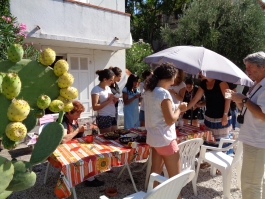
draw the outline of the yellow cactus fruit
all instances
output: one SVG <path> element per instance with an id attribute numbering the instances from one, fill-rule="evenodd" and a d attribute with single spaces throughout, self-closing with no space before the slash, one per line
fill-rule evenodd
<path id="1" fill-rule="evenodd" d="M 66 88 L 60 89 L 60 95 L 65 98 L 71 100 L 72 100 L 78 97 L 78 90 L 74 87 L 68 87 Z"/>
<path id="2" fill-rule="evenodd" d="M 25 125 L 20 122 L 13 122 L 9 123 L 6 127 L 5 132 L 7 137 L 11 140 L 16 142 L 19 141 L 25 137 L 27 133 L 27 129 Z"/>
<path id="3" fill-rule="evenodd" d="M 58 78 L 58 86 L 61 88 L 66 88 L 72 85 L 74 81 L 74 79 L 73 75 L 67 72 L 66 72 Z"/>
<path id="4" fill-rule="evenodd" d="M 39 59 L 41 63 L 42 64 L 46 66 L 49 66 L 50 65 L 55 61 L 56 55 L 55 51 L 51 50 L 53 49 L 48 48 L 46 49 L 40 53 Z"/>
<path id="5" fill-rule="evenodd" d="M 69 103 L 65 103 L 64 106 L 63 111 L 66 112 L 70 112 L 74 107 L 72 102 L 67 102 Z"/>
<path id="6" fill-rule="evenodd" d="M 64 74 L 64 73 L 68 71 L 69 67 L 68 62 L 62 59 L 60 60 L 59 60 L 55 63 L 54 68 L 54 73 L 56 76 L 60 76 Z"/>
<path id="7" fill-rule="evenodd" d="M 20 122 L 27 118 L 28 115 L 30 111 L 30 107 L 28 103 L 24 100 L 21 99 L 19 100 L 14 99 L 9 106 L 7 112 L 7 116 L 10 121 L 19 122 Z"/>

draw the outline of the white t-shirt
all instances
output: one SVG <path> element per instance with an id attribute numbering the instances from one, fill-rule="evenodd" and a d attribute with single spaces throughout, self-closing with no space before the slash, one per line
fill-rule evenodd
<path id="1" fill-rule="evenodd" d="M 182 82 L 177 86 L 170 86 L 169 89 L 173 89 L 178 95 L 179 93 L 179 92 L 182 88 L 186 87 L 186 84 L 183 82 Z M 175 95 L 170 93 L 172 97 L 174 103 L 176 104 L 180 104 L 180 103 L 179 99 L 178 101 Z"/>
<path id="2" fill-rule="evenodd" d="M 98 103 L 100 104 L 106 101 L 107 101 L 108 98 L 110 94 L 112 94 L 111 90 L 108 86 L 106 90 L 103 89 L 98 85 L 94 87 L 91 92 L 91 96 L 93 94 L 99 95 L 99 101 Z M 115 117 L 115 107 L 114 102 L 110 102 L 110 103 L 101 109 L 97 111 L 99 116 L 108 116 Z"/>
<path id="3" fill-rule="evenodd" d="M 140 82 L 139 89 L 140 87 L 140 91 L 142 98 L 142 100 L 140 106 L 140 110 L 144 111 L 144 98 L 143 100 L 144 92 L 145 92 L 144 89 L 144 82 Z"/>
<path id="4" fill-rule="evenodd" d="M 241 124 L 238 140 L 239 140 L 248 145 L 256 147 L 265 149 L 265 122 L 255 116 L 247 109 L 247 110 L 244 116 L 244 122 L 245 123 Z M 260 107 L 262 112 L 265 114 L 265 77 L 261 82 L 256 85 L 255 87 L 247 97 L 251 97 L 256 90 L 260 87 L 260 84 L 262 86 L 254 95 L 250 100 L 256 104 Z M 245 110 L 245 108 L 244 107 L 243 110 L 243 114 Z"/>
<path id="5" fill-rule="evenodd" d="M 168 146 L 172 140 L 176 139 L 176 135 L 175 124 L 173 124 L 170 126 L 166 124 L 162 111 L 161 104 L 164 99 L 170 99 L 172 102 L 172 109 L 173 113 L 175 110 L 175 106 L 172 100 L 172 98 L 168 90 L 165 89 L 161 87 L 156 87 L 152 92 L 148 91 L 145 92 L 144 98 L 145 102 L 149 102 L 145 104 L 145 126 L 147 130 L 147 143 L 152 147 L 159 147 Z"/>

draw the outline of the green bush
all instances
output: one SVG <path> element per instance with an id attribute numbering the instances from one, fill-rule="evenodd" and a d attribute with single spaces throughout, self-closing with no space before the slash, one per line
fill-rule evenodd
<path id="1" fill-rule="evenodd" d="M 9 46 L 14 43 L 18 44 L 22 44 L 23 41 L 26 36 L 25 32 L 26 28 L 26 25 L 17 23 L 16 18 L 11 16 L 5 16 L 3 15 L 0 19 L 0 44 L 1 48 L 0 53 L 0 60 L 6 60 L 7 58 L 7 50 Z"/>
<path id="2" fill-rule="evenodd" d="M 242 68 L 244 65 L 242 60 L 246 55 L 257 51 L 264 50 L 265 46 L 265 16 L 260 6 L 256 0 L 242 0 L 238 1 L 224 0 L 197 0 L 192 2 L 188 9 L 184 10 L 183 14 L 178 23 L 178 27 L 176 30 L 172 30 L 167 27 L 161 29 L 161 34 L 163 39 L 170 46 L 186 45 L 203 46 L 216 52 L 226 57 Z"/>
<path id="3" fill-rule="evenodd" d="M 151 48 L 150 44 L 146 43 L 141 40 L 138 41 L 140 42 L 133 43 L 132 47 L 131 48 L 126 50 L 126 68 L 131 71 L 131 72 L 136 74 L 141 77 L 141 73 L 145 70 L 149 68 L 150 68 L 143 60 L 146 56 L 151 55 L 153 52 Z"/>

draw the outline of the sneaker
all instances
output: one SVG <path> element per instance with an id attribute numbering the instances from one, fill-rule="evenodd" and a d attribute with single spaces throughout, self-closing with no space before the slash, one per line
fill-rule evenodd
<path id="1" fill-rule="evenodd" d="M 97 187 L 102 186 L 106 183 L 104 181 L 100 181 L 96 178 L 92 181 L 90 181 L 86 180 L 85 182 L 85 186 L 90 187 Z"/>

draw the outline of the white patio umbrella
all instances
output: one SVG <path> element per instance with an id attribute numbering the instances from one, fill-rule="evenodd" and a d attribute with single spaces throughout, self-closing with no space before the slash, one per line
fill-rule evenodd
<path id="1" fill-rule="evenodd" d="M 210 50 L 203 47 L 189 46 L 175 46 L 177 47 L 172 47 L 156 53 L 145 58 L 144 57 L 144 61 L 149 64 L 152 63 L 158 63 L 169 62 L 175 64 L 176 68 L 181 69 L 187 73 L 194 75 L 197 75 L 201 71 L 203 75 L 209 78 L 217 79 L 223 81 L 236 84 L 247 86 L 249 87 L 253 85 L 253 81 L 238 67 L 232 62 L 223 56 L 215 52 Z"/>

